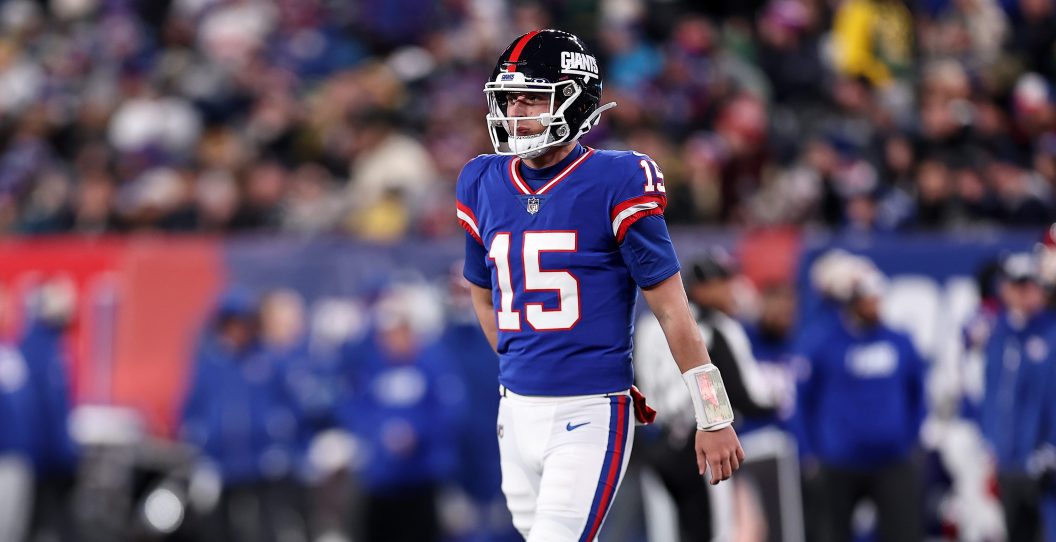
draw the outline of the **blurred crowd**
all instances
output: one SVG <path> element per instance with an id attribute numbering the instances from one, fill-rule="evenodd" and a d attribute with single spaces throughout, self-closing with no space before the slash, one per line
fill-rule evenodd
<path id="1" fill-rule="evenodd" d="M 69 284 L 49 281 L 30 291 L 18 340 L 0 347 L 0 540 L 200 540 L 500 542 L 518 540 L 501 493 L 495 420 L 498 405 L 496 357 L 481 332 L 458 264 L 449 275 L 430 282 L 406 273 L 358 297 L 319 299 L 310 306 L 293 290 L 256 291 L 233 285 L 218 299 L 202 327 L 187 364 L 175 435 L 147 435 L 127 408 L 71 402 L 67 352 L 63 345 L 75 304 Z M 634 360 L 637 383 L 660 413 L 655 425 L 641 428 L 610 528 L 600 538 L 610 542 L 653 540 L 767 539 L 768 532 L 785 540 L 873 540 L 1056 541 L 1056 316 L 1056 239 L 1034 252 L 1003 255 L 980 268 L 976 290 L 940 309 L 957 312 L 948 359 L 922 346 L 898 311 L 920 312 L 920 295 L 900 298 L 877 267 L 866 258 L 836 249 L 814 258 L 804 291 L 785 283 L 754 284 L 741 274 L 735 258 L 718 248 L 690 258 L 683 271 L 687 292 L 712 359 L 722 372 L 749 460 L 743 472 L 729 484 L 705 485 L 695 473 L 693 409 L 655 319 L 646 312 L 637 323 Z M 656 513 L 658 486 L 672 505 L 671 515 Z M 777 448 L 760 448 L 761 436 L 779 439 Z"/>
<path id="2" fill-rule="evenodd" d="M 186 369 L 186 382 L 173 382 L 182 392 L 175 435 L 148 435 L 136 413 L 119 405 L 71 404 L 69 359 L 65 343 L 76 304 L 70 284 L 51 280 L 32 290 L 17 342 L 0 343 L 0 518 L 0 540 L 106 542 L 118 540 L 271 541 L 518 541 L 500 492 L 499 458 L 494 421 L 498 406 L 498 361 L 477 324 L 459 268 L 448 281 L 402 280 L 380 287 L 362 299 L 327 300 L 309 319 L 303 296 L 289 289 L 257 293 L 235 285 L 222 294 L 204 322 Z"/>
<path id="3" fill-rule="evenodd" d="M 0 8 L 0 231 L 24 234 L 158 230 L 170 232 L 344 232 L 374 240 L 450 234 L 453 183 L 466 160 L 491 150 L 485 133 L 483 87 L 500 52 L 519 33 L 546 26 L 570 30 L 586 38 L 602 61 L 606 97 L 619 103 L 587 144 L 647 152 L 663 166 L 672 195 L 667 217 L 674 223 L 802 224 L 860 231 L 1039 225 L 1052 219 L 1056 178 L 1056 7 L 1053 0 L 770 0 L 701 2 L 640 0 L 540 1 L 399 0 L 364 2 L 314 0 L 8 0 Z"/>
<path id="4" fill-rule="evenodd" d="M 635 450 L 672 496 L 678 525 L 670 531 L 685 540 L 780 540 L 901 542 L 931 540 L 1056 542 L 1056 311 L 1056 245 L 1051 236 L 1034 252 L 1006 254 L 985 263 L 978 271 L 976 287 L 964 300 L 947 299 L 939 310 L 958 313 L 950 347 L 923 349 L 919 335 L 899 312 L 922 312 L 926 302 L 911 283 L 901 302 L 885 276 L 870 259 L 837 249 L 818 256 L 809 269 L 811 292 L 801 298 L 788 284 L 746 284 L 730 254 L 715 249 L 691 262 L 684 272 L 687 291 L 712 360 L 721 369 L 750 467 L 725 486 L 703 486 L 695 479 L 693 410 L 654 316 L 644 315 L 635 333 L 636 383 L 658 404 L 657 428 L 645 431 Z M 750 466 L 771 456 L 778 458 L 777 466 L 760 472 Z"/>
<path id="5" fill-rule="evenodd" d="M 423 283 L 393 284 L 367 297 L 369 315 L 363 325 L 307 331 L 303 298 L 291 290 L 269 292 L 259 303 L 250 292 L 236 288 L 224 295 L 203 333 L 181 416 L 180 438 L 201 452 L 191 480 L 212 479 L 217 490 L 209 501 L 195 500 L 193 489 L 188 492 L 191 515 L 184 531 L 193 540 L 361 540 L 394 541 L 457 540 L 516 540 L 499 489 L 498 454 L 493 421 L 497 406 L 497 360 L 472 317 L 467 287 L 453 280 L 436 288 Z M 355 303 L 343 307 L 355 314 Z"/>

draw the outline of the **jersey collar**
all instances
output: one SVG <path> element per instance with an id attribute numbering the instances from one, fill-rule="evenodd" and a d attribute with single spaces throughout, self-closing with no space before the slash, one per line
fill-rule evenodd
<path id="1" fill-rule="evenodd" d="M 564 179 L 574 170 L 595 152 L 592 148 L 586 147 L 586 151 L 582 155 L 567 166 L 552 179 L 537 190 L 533 192 L 528 183 L 521 176 L 519 172 L 519 166 L 522 160 L 519 156 L 511 160 L 508 168 L 512 184 L 519 193 L 525 195 L 540 195 L 547 192 Z"/>

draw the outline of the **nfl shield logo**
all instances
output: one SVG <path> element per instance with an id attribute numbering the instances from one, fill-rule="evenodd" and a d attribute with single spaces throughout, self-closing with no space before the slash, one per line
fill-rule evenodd
<path id="1" fill-rule="evenodd" d="M 532 196 L 527 199 L 527 212 L 532 215 L 536 214 L 540 208 L 540 198 Z"/>

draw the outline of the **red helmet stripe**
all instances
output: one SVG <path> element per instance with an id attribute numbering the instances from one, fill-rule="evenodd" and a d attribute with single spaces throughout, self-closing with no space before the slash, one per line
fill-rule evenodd
<path id="1" fill-rule="evenodd" d="M 513 49 L 507 62 L 507 72 L 516 72 L 516 62 L 518 61 L 523 49 L 532 38 L 541 31 L 536 30 L 525 34 L 516 44 Z"/>

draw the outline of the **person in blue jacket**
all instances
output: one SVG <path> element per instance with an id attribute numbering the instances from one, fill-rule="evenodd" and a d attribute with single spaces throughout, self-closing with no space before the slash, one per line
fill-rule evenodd
<path id="1" fill-rule="evenodd" d="M 418 297 L 413 288 L 398 286 L 383 294 L 376 305 L 373 331 L 361 342 L 347 349 L 343 378 L 348 379 L 350 393 L 340 401 L 337 414 L 340 425 L 360 439 L 364 449 L 359 476 L 365 499 L 363 537 L 369 542 L 426 542 L 440 539 L 441 531 L 437 509 L 438 493 L 444 483 L 452 481 L 457 463 L 457 439 L 461 430 L 460 413 L 464 407 L 465 391 L 446 349 L 434 340 L 428 340 L 427 324 L 422 321 L 426 313 L 441 310 L 434 300 Z"/>
<path id="2" fill-rule="evenodd" d="M 74 484 L 79 452 L 68 430 L 72 397 L 68 373 L 69 364 L 64 341 L 75 310 L 75 292 L 72 284 L 59 278 L 45 283 L 31 293 L 26 324 L 18 345 L 27 366 L 32 407 L 27 414 L 26 423 L 33 428 L 30 451 L 35 473 L 35 487 L 31 530 L 35 538 L 70 538 L 73 519 L 70 515 L 70 501 Z"/>
<path id="3" fill-rule="evenodd" d="M 1044 443 L 1047 411 L 1055 397 L 1050 382 L 1052 377 L 1053 315 L 1046 307 L 1046 293 L 1041 283 L 1036 258 L 1030 254 L 1012 254 L 1003 262 L 1000 289 L 1002 307 L 985 348 L 985 379 L 982 405 L 979 410 L 981 431 L 992 451 L 997 468 L 1001 501 L 1010 540 L 1034 541 L 1041 535 L 1039 503 L 1041 498 L 1038 481 L 1029 468 L 1031 459 Z"/>
<path id="4" fill-rule="evenodd" d="M 34 436 L 33 427 L 30 422 L 33 400 L 28 367 L 18 350 L 9 345 L 0 343 L 0 540 L 23 540 L 28 533 L 33 495 L 33 472 L 31 457 Z"/>
<path id="5" fill-rule="evenodd" d="M 1034 455 L 1033 474 L 1038 478 L 1041 495 L 1040 509 L 1045 542 L 1056 542 L 1056 400 L 1049 399 L 1046 416 L 1046 442 Z M 1050 350 L 1048 390 L 1046 395 L 1051 398 L 1056 397 L 1056 349 Z M 1056 329 L 1050 329 L 1048 342 L 1049 346 L 1056 345 Z"/>
<path id="6" fill-rule="evenodd" d="M 181 437 L 200 450 L 219 475 L 222 485 L 219 505 L 208 527 L 209 535 L 221 540 L 275 540 L 277 536 L 304 523 L 298 519 L 296 485 L 291 482 L 298 428 L 274 358 L 268 355 L 259 338 L 257 301 L 248 291 L 234 288 L 224 295 L 200 345 L 194 365 L 192 381 L 182 411 Z"/>
<path id="7" fill-rule="evenodd" d="M 761 297 L 760 319 L 753 326 L 745 326 L 745 330 L 751 344 L 753 354 L 761 370 L 768 374 L 768 380 L 773 384 L 780 383 L 783 388 L 790 388 L 795 381 L 793 360 L 794 354 L 796 319 L 796 299 L 794 290 L 786 284 L 774 284 L 763 289 Z M 787 419 L 791 412 L 782 412 L 779 408 L 774 415 L 742 418 L 739 429 L 744 434 L 766 427 L 775 427 L 785 430 L 789 429 Z M 789 398 L 788 403 L 794 402 Z"/>
<path id="8" fill-rule="evenodd" d="M 493 542 L 522 540 L 514 528 L 501 491 L 501 475 L 495 422 L 499 405 L 500 396 L 496 391 L 498 385 L 499 361 L 481 329 L 472 306 L 468 284 L 462 275 L 462 266 L 460 261 L 452 270 L 447 280 L 446 321 L 439 343 L 446 349 L 465 388 L 467 405 L 474 405 L 465 411 L 463 429 L 458 440 L 459 459 L 455 480 L 474 504 L 476 521 L 467 529 L 468 533 L 461 540 L 468 542 Z"/>
<path id="9" fill-rule="evenodd" d="M 809 374 L 800 381 L 797 391 L 797 410 L 807 447 L 805 461 L 816 461 L 820 485 L 824 488 L 823 518 L 827 539 L 833 542 L 846 542 L 852 539 L 852 512 L 862 499 L 872 499 L 877 509 L 877 537 L 880 542 L 914 542 L 922 539 L 922 506 L 919 477 L 913 457 L 925 411 L 923 362 L 907 335 L 889 328 L 880 319 L 879 306 L 884 280 L 878 271 L 863 266 L 857 270 L 838 317 L 831 320 L 825 328 L 816 328 L 800 351 L 809 364 Z"/>

